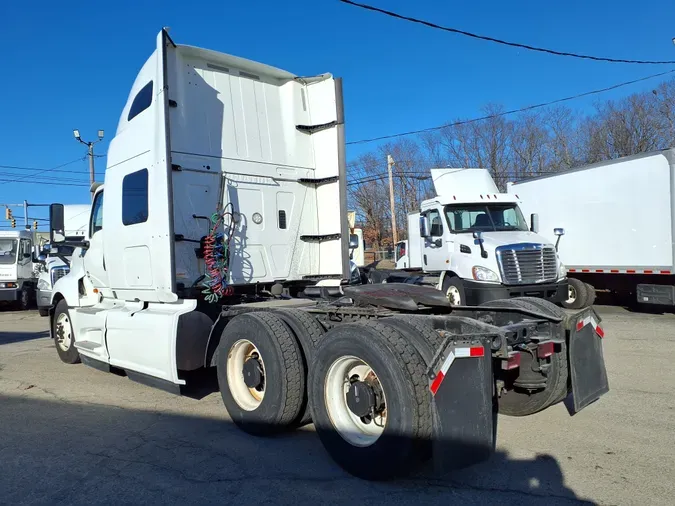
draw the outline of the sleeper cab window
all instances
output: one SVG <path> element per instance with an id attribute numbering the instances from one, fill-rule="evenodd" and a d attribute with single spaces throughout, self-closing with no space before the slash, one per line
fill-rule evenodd
<path id="1" fill-rule="evenodd" d="M 130 121 L 136 116 L 148 108 L 149 108 L 152 102 L 153 90 L 153 82 L 151 81 L 143 87 L 137 94 L 134 99 L 128 113 L 127 121 Z"/>
<path id="2" fill-rule="evenodd" d="M 146 222 L 148 218 L 148 169 L 143 169 L 124 176 L 122 187 L 122 221 L 125 226 Z"/>

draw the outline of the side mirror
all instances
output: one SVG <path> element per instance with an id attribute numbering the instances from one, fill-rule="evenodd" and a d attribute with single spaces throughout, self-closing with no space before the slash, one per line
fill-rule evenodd
<path id="1" fill-rule="evenodd" d="M 539 219 L 538 214 L 534 213 L 532 214 L 531 215 L 531 221 L 530 230 L 535 233 L 538 233 L 539 229 Z"/>
<path id="2" fill-rule="evenodd" d="M 483 235 L 481 231 L 477 231 L 473 232 L 473 238 L 475 239 L 475 243 L 479 245 L 480 247 L 481 253 L 481 258 L 485 258 L 489 257 L 487 252 L 484 248 L 483 242 Z"/>
<path id="3" fill-rule="evenodd" d="M 420 230 L 420 235 L 423 239 L 424 238 L 430 237 L 430 224 L 429 220 L 427 216 L 420 216 L 420 222 L 419 220 Z"/>
<path id="4" fill-rule="evenodd" d="M 554 233 L 557 237 L 556 241 L 555 246 L 556 251 L 558 251 L 559 244 L 561 236 L 562 236 L 566 233 L 565 232 L 563 228 L 554 228 Z"/>
<path id="5" fill-rule="evenodd" d="M 50 222 L 50 240 L 51 244 L 65 241 L 64 220 L 64 206 L 61 204 L 51 204 L 49 216 Z"/>
<path id="6" fill-rule="evenodd" d="M 351 249 L 355 249 L 359 247 L 359 239 L 358 235 L 354 234 L 350 234 L 349 239 L 349 248 Z"/>

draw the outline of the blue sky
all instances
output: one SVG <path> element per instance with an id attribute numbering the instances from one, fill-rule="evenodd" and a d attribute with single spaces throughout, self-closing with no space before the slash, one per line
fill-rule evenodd
<path id="1" fill-rule="evenodd" d="M 153 50 L 157 32 L 166 25 L 176 43 L 199 46 L 267 63 L 303 75 L 330 72 L 344 79 L 347 141 L 434 126 L 456 118 L 478 116 L 486 102 L 499 102 L 509 109 L 547 101 L 663 71 L 670 67 L 600 63 L 534 53 L 449 34 L 348 6 L 335 0 L 245 2 L 206 0 L 191 3 L 174 1 L 58 2 L 42 0 L 35 2 L 2 2 L 0 9 L 0 98 L 0 165 L 49 168 L 84 156 L 86 148 L 73 139 L 72 128 L 79 128 L 86 139 L 94 139 L 99 128 L 106 130 L 106 140 L 97 146 L 97 152 L 104 154 L 138 69 Z M 455 2 L 436 0 L 361 0 L 366 3 L 462 29 L 534 45 L 619 58 L 675 60 L 674 28 L 675 2 L 664 0 L 638 4 L 628 0 L 573 0 L 543 3 L 523 0 Z M 0 167 L 0 202 L 88 203 L 88 188 L 9 181 L 36 173 Z M 81 160 L 49 174 L 60 182 L 88 183 L 88 162 Z M 615 98 L 656 86 L 658 79 L 603 94 L 602 98 Z M 581 110 L 592 107 L 594 97 L 568 103 Z M 349 159 L 377 145 L 350 146 Z M 105 157 L 96 159 L 98 179 L 102 179 Z M 37 209 L 30 215 L 45 216 Z M 0 227 L 7 226 L 2 213 Z"/>

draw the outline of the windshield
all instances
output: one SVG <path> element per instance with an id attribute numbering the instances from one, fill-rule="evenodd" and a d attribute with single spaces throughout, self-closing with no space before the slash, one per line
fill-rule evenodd
<path id="1" fill-rule="evenodd" d="M 453 232 L 458 233 L 481 231 L 529 231 L 528 226 L 516 202 L 507 204 L 469 204 L 449 205 L 445 207 L 445 213 L 450 227 Z"/>
<path id="2" fill-rule="evenodd" d="M 4 238 L 0 238 L 0 264 L 13 264 L 16 262 L 17 252 L 17 246 L 18 242 L 16 239 Z"/>

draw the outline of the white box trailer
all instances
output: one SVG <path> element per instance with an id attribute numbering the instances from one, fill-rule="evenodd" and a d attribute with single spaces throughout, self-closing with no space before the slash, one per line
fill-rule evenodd
<path id="1" fill-rule="evenodd" d="M 595 297 L 595 290 L 607 290 L 634 297 L 641 303 L 675 304 L 675 244 L 673 240 L 675 236 L 675 149 L 667 149 L 589 165 L 555 175 L 543 176 L 508 185 L 508 191 L 518 196 L 526 213 L 538 213 L 541 236 L 554 240 L 554 228 L 563 228 L 565 236 L 560 239 L 558 248 L 561 259 L 567 267 L 571 287 L 568 307 L 582 307 L 592 304 Z"/>

